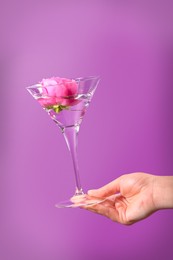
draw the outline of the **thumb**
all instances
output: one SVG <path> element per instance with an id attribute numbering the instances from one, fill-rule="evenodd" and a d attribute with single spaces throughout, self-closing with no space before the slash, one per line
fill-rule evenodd
<path id="1" fill-rule="evenodd" d="M 110 196 L 120 192 L 120 178 L 117 178 L 117 179 L 98 189 L 90 190 L 88 191 L 88 195 L 91 196 L 98 197 L 102 197 L 102 198 Z"/>

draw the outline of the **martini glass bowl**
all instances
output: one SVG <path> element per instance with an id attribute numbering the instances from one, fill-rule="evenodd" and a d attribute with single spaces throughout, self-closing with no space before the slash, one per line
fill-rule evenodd
<path id="1" fill-rule="evenodd" d="M 64 136 L 67 146 L 70 152 L 73 164 L 75 180 L 76 186 L 74 195 L 69 199 L 58 203 L 55 206 L 60 208 L 65 207 L 78 207 L 82 206 L 93 205 L 101 202 L 105 199 L 91 197 L 83 192 L 80 179 L 78 163 L 77 151 L 78 135 L 82 121 L 96 89 L 101 78 L 97 76 L 91 76 L 89 77 L 84 77 L 72 79 L 51 78 L 43 81 L 35 85 L 27 87 L 27 89 L 29 92 L 40 104 L 59 128 Z"/>

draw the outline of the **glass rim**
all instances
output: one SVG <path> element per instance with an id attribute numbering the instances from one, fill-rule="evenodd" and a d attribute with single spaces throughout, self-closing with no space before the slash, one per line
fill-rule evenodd
<path id="1" fill-rule="evenodd" d="M 82 77 L 72 78 L 67 79 L 66 83 L 67 81 L 68 83 L 68 79 L 70 83 L 72 79 L 73 80 L 74 80 L 78 83 L 82 81 L 96 80 L 100 80 L 100 76 L 90 76 L 86 77 Z M 64 85 L 62 84 L 64 83 L 60 83 L 58 84 L 58 83 L 55 85 L 50 85 L 44 86 L 40 83 L 37 83 L 26 87 L 26 89 L 39 88 L 37 87 L 42 88 L 52 87 L 58 85 Z"/>

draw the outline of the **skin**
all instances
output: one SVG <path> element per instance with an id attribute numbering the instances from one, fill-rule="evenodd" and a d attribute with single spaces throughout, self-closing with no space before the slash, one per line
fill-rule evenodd
<path id="1" fill-rule="evenodd" d="M 106 185 L 96 190 L 92 190 L 88 191 L 88 195 L 92 197 L 106 198 L 105 201 L 96 205 L 84 207 L 89 210 L 107 217 L 112 220 L 119 223 L 126 225 L 130 225 L 136 222 L 146 218 L 150 215 L 158 210 L 164 209 L 173 208 L 173 176 L 155 176 L 155 175 L 138 172 L 134 173 L 123 175 Z"/>

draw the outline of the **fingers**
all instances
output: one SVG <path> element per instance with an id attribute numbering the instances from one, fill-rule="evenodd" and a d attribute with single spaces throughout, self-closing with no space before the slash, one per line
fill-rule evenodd
<path id="1" fill-rule="evenodd" d="M 103 202 L 93 206 L 88 206 L 84 208 L 95 213 L 105 216 L 114 221 L 119 222 L 119 215 L 115 207 L 113 207 L 113 205 L 112 201 L 108 200 L 107 200 Z"/>
<path id="2" fill-rule="evenodd" d="M 90 190 L 88 191 L 88 195 L 98 197 L 106 197 L 116 194 L 114 193 L 119 193 L 120 191 L 120 178 L 118 178 L 108 184 L 98 189 L 94 190 Z"/>

